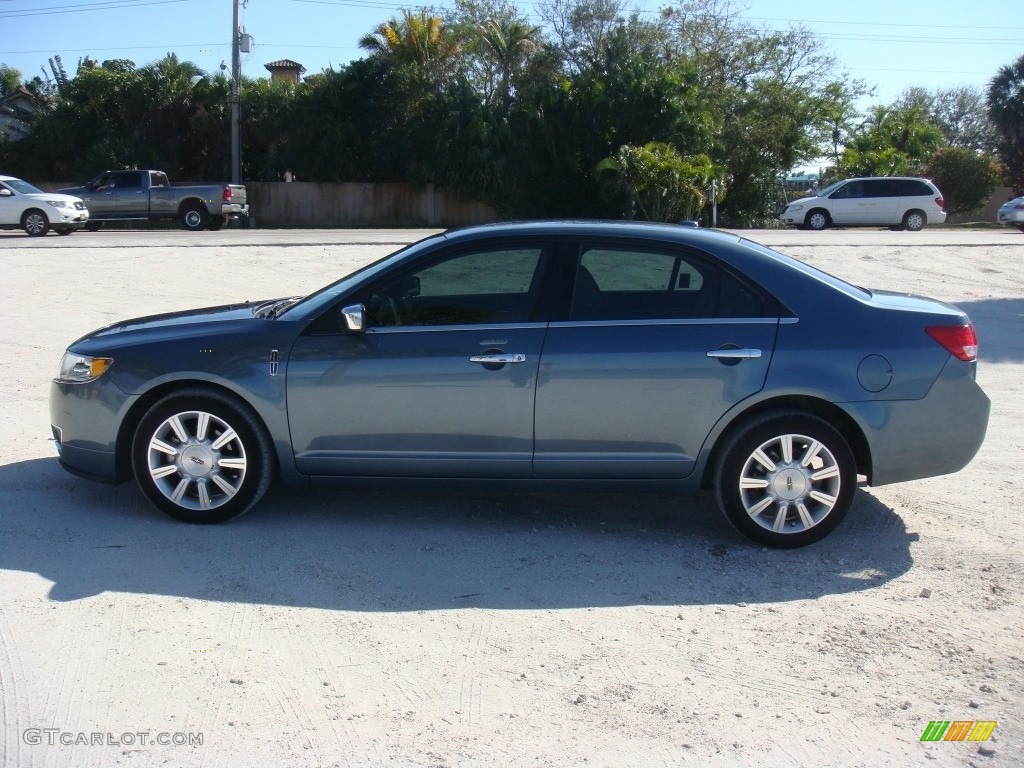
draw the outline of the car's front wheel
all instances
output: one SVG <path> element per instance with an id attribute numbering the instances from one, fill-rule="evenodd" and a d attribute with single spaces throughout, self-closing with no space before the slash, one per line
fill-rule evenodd
<path id="1" fill-rule="evenodd" d="M 42 236 L 46 235 L 50 227 L 49 221 L 46 215 L 43 211 L 36 209 L 31 209 L 26 211 L 22 218 L 22 226 L 25 232 L 30 236 Z"/>
<path id="2" fill-rule="evenodd" d="M 805 219 L 805 223 L 804 228 L 817 231 L 824 230 L 832 223 L 828 212 L 822 209 L 814 209 L 808 213 Z"/>
<path id="3" fill-rule="evenodd" d="M 187 522 L 220 523 L 245 513 L 263 496 L 270 483 L 273 467 L 271 444 L 259 419 L 248 407 L 225 394 L 206 388 L 190 388 L 167 396 L 153 405 L 137 425 L 132 447 L 133 468 L 138 485 L 153 504 L 170 516 Z"/>
<path id="4" fill-rule="evenodd" d="M 725 446 L 716 465 L 715 488 L 719 505 L 729 522 L 741 533 L 761 544 L 783 548 L 803 546 L 820 540 L 836 528 L 848 512 L 856 491 L 856 466 L 852 451 L 840 433 L 825 421 L 815 416 L 799 412 L 777 412 L 752 419 L 734 433 Z"/>

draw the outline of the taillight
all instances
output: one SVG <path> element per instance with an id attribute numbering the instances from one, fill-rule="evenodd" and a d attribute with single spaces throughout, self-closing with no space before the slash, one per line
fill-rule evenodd
<path id="1" fill-rule="evenodd" d="M 226 186 L 223 191 L 222 196 L 222 202 L 231 202 L 233 193 L 230 186 Z"/>
<path id="2" fill-rule="evenodd" d="M 940 209 L 944 209 L 944 199 L 941 195 L 935 198 L 936 205 L 937 204 L 938 205 Z"/>
<path id="3" fill-rule="evenodd" d="M 977 360 L 978 346 L 977 336 L 972 325 L 962 326 L 930 326 L 925 329 L 928 334 L 951 354 L 963 361 L 969 362 Z"/>

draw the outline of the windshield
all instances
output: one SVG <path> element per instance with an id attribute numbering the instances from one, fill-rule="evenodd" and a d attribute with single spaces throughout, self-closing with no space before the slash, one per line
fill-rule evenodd
<path id="1" fill-rule="evenodd" d="M 810 193 L 808 197 L 826 197 L 836 190 L 840 186 L 848 180 L 843 179 L 815 192 Z"/>
<path id="2" fill-rule="evenodd" d="M 24 181 L 19 179 L 6 179 L 2 181 L 2 183 L 18 193 L 23 194 L 43 194 L 43 191 Z"/>
<path id="3" fill-rule="evenodd" d="M 357 278 L 364 278 L 369 273 L 377 271 L 399 257 L 403 257 L 412 249 L 419 249 L 432 244 L 445 235 L 441 233 L 405 246 L 398 250 L 362 267 L 338 280 L 275 312 L 275 317 L 285 316 L 294 311 L 301 311 L 312 306 L 318 309 L 324 300 L 329 300 L 344 293 L 357 283 Z"/>

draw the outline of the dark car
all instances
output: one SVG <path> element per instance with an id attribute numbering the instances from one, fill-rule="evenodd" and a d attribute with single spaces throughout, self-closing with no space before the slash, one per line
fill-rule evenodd
<path id="1" fill-rule="evenodd" d="M 119 322 L 72 343 L 50 390 L 52 429 L 63 466 L 74 473 L 114 483 L 134 477 L 147 498 L 177 519 L 205 523 L 225 521 L 252 508 L 276 474 L 288 485 L 358 482 L 539 490 L 552 488 L 688 492 L 712 487 L 726 516 L 738 530 L 760 543 L 786 547 L 814 542 L 836 528 L 850 507 L 860 475 L 878 485 L 955 472 L 970 462 L 984 439 L 990 402 L 975 381 L 977 339 L 968 317 L 958 308 L 922 297 L 858 288 L 741 237 L 712 230 L 628 223 L 538 222 L 477 227 L 429 237 L 305 297 L 225 306 Z"/>

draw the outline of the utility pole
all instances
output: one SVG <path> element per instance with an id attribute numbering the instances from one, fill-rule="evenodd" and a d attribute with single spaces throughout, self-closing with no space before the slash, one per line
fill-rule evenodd
<path id="1" fill-rule="evenodd" d="M 232 53 L 232 78 L 229 102 L 231 110 L 231 183 L 238 184 L 242 183 L 241 174 L 240 145 L 240 97 L 241 75 L 239 18 L 239 0 L 233 0 Z"/>

